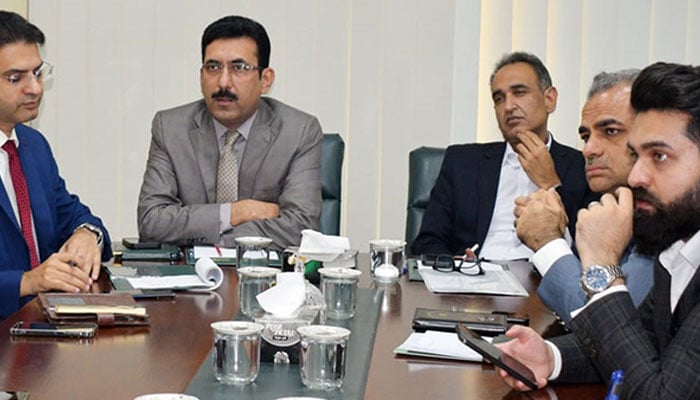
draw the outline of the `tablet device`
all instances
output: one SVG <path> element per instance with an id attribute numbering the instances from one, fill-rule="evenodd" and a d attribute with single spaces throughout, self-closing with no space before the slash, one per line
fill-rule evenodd
<path id="1" fill-rule="evenodd" d="M 497 347 L 481 338 L 481 337 L 469 329 L 463 323 L 458 323 L 456 329 L 460 341 L 484 357 L 484 358 L 505 371 L 513 377 L 521 381 L 533 390 L 537 389 L 536 379 L 534 373 L 527 367 L 515 359 L 500 351 Z"/>

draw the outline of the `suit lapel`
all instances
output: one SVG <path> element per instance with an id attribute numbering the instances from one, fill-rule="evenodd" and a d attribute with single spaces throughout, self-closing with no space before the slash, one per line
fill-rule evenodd
<path id="1" fill-rule="evenodd" d="M 20 228 L 10 202 L 9 197 L 5 189 L 5 185 L 0 185 L 0 207 L 7 217 L 12 222 L 14 226 L 17 230 L 21 234 Z"/>
<path id="2" fill-rule="evenodd" d="M 271 146 L 274 142 L 279 131 L 275 124 L 276 118 L 275 114 L 265 101 L 263 97 L 260 101 L 257 114 L 250 131 L 245 148 L 239 171 L 239 180 L 238 184 L 239 192 L 239 198 L 250 198 L 252 195 L 257 175 L 261 165 L 265 160 L 267 154 Z"/>
<path id="3" fill-rule="evenodd" d="M 192 150 L 196 159 L 204 186 L 208 203 L 216 203 L 216 181 L 219 155 L 217 138 L 214 127 L 213 120 L 206 107 L 202 107 L 202 109 L 195 117 L 195 127 L 188 133 L 192 144 Z"/>
<path id="4" fill-rule="evenodd" d="M 552 157 L 557 175 L 562 181 L 565 176 L 566 178 L 571 161 L 567 156 L 564 147 L 554 140 L 552 136 L 552 142 L 550 148 L 550 153 Z"/>
<path id="5" fill-rule="evenodd" d="M 478 202 L 477 229 L 477 241 L 482 244 L 486 237 L 494 211 L 503 157 L 505 152 L 505 142 L 500 142 L 486 149 L 482 154 L 482 158 L 479 162 L 477 171 L 478 177 L 478 186 L 474 189 L 479 190 L 478 197 L 481 200 Z"/>
<path id="6" fill-rule="evenodd" d="M 654 272 L 654 286 L 652 289 L 655 299 L 654 315 L 653 318 L 657 340 L 660 348 L 662 349 L 666 347 L 670 340 L 671 324 L 672 317 L 670 303 L 670 276 L 668 272 L 660 263 L 658 257 L 655 259 Z"/>

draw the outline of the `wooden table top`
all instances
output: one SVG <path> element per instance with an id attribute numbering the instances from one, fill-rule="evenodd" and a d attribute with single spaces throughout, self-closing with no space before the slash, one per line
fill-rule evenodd
<path id="1" fill-rule="evenodd" d="M 29 391 L 31 399 L 132 399 L 140 394 L 166 392 L 183 392 L 212 347 L 211 322 L 229 319 L 238 311 L 237 278 L 233 268 L 225 268 L 226 276 L 223 286 L 211 294 L 178 294 L 174 300 L 142 301 L 151 317 L 151 326 L 138 328 L 101 328 L 95 338 L 87 340 L 48 338 L 14 338 L 9 335 L 9 328 L 17 321 L 40 321 L 44 318 L 36 301 L 31 302 L 0 324 L 0 390 Z M 556 326 L 555 318 L 541 303 L 535 294 L 527 298 L 460 295 L 438 295 L 428 292 L 422 282 L 409 282 L 404 276 L 399 283 L 385 288 L 365 395 L 367 399 L 515 399 L 523 398 L 557 399 L 604 398 L 604 385 L 553 385 L 548 389 L 523 395 L 511 391 L 504 385 L 491 366 L 477 363 L 436 361 L 395 356 L 392 351 L 411 334 L 411 321 L 416 307 L 447 309 L 457 308 L 478 311 L 513 311 L 529 313 L 532 327 L 539 332 L 546 332 Z M 529 292 L 536 287 L 538 279 L 528 263 L 516 263 L 510 266 Z M 368 278 L 367 255 L 360 255 L 360 267 L 363 271 L 361 287 L 377 286 Z M 109 284 L 103 276 L 100 283 L 105 289 Z"/>

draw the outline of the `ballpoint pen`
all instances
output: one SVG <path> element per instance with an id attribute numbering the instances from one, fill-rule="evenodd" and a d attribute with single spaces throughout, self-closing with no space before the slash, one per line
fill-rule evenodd
<path id="1" fill-rule="evenodd" d="M 214 247 L 219 257 L 222 257 L 222 253 L 219 245 L 217 244 L 215 244 Z"/>
<path id="2" fill-rule="evenodd" d="M 618 400 L 620 397 L 624 375 L 623 370 L 614 370 L 611 375 L 610 382 L 607 394 L 604 400 Z"/>

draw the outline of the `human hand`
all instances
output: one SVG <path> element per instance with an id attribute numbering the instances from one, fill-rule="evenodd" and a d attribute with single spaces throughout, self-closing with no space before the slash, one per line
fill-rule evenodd
<path id="1" fill-rule="evenodd" d="M 74 262 L 80 269 L 90 276 L 94 282 L 99 276 L 101 265 L 101 251 L 97 243 L 97 235 L 84 227 L 75 231 L 59 250 L 73 256 Z"/>
<path id="2" fill-rule="evenodd" d="M 554 358 L 549 347 L 541 336 L 531 328 L 518 325 L 515 325 L 506 332 L 506 336 L 513 339 L 507 342 L 498 344 L 497 345 L 502 352 L 516 359 L 525 365 L 534 373 L 538 387 L 541 388 L 547 385 L 548 379 L 554 368 Z M 533 390 L 522 382 L 512 377 L 504 370 L 496 368 L 501 377 L 508 386 L 519 391 L 528 391 Z"/>
<path id="3" fill-rule="evenodd" d="M 556 172 L 553 160 L 545 143 L 532 131 L 521 131 L 517 136 L 519 143 L 515 145 L 514 149 L 524 170 L 532 182 L 542 189 L 547 189 L 555 187 L 562 184 Z"/>
<path id="4" fill-rule="evenodd" d="M 53 254 L 41 264 L 23 274 L 20 283 L 20 296 L 33 295 L 43 292 L 54 290 L 73 293 L 89 291 L 93 281 L 89 276 L 87 272 L 77 266 L 78 262 L 77 257 L 66 252 L 59 252 Z"/>
<path id="5" fill-rule="evenodd" d="M 243 223 L 255 220 L 274 218 L 279 216 L 279 206 L 274 203 L 266 202 L 250 199 L 244 199 L 231 204 L 231 225 L 236 226 Z"/>
<path id="6" fill-rule="evenodd" d="M 591 202 L 587 208 L 579 210 L 576 228 L 576 244 L 581 261 L 584 268 L 591 265 L 618 265 L 623 254 L 632 237 L 633 215 L 633 199 L 631 189 L 624 187 L 620 187 L 612 194 L 607 193 L 602 196 L 599 202 Z"/>
<path id="7" fill-rule="evenodd" d="M 558 194 L 554 188 L 546 190 L 541 189 L 525 197 L 518 197 L 515 201 L 515 206 L 514 213 L 516 217 L 515 225 L 518 238 L 525 244 L 535 252 L 551 241 L 565 236 L 568 219 L 564 207 Z"/>

